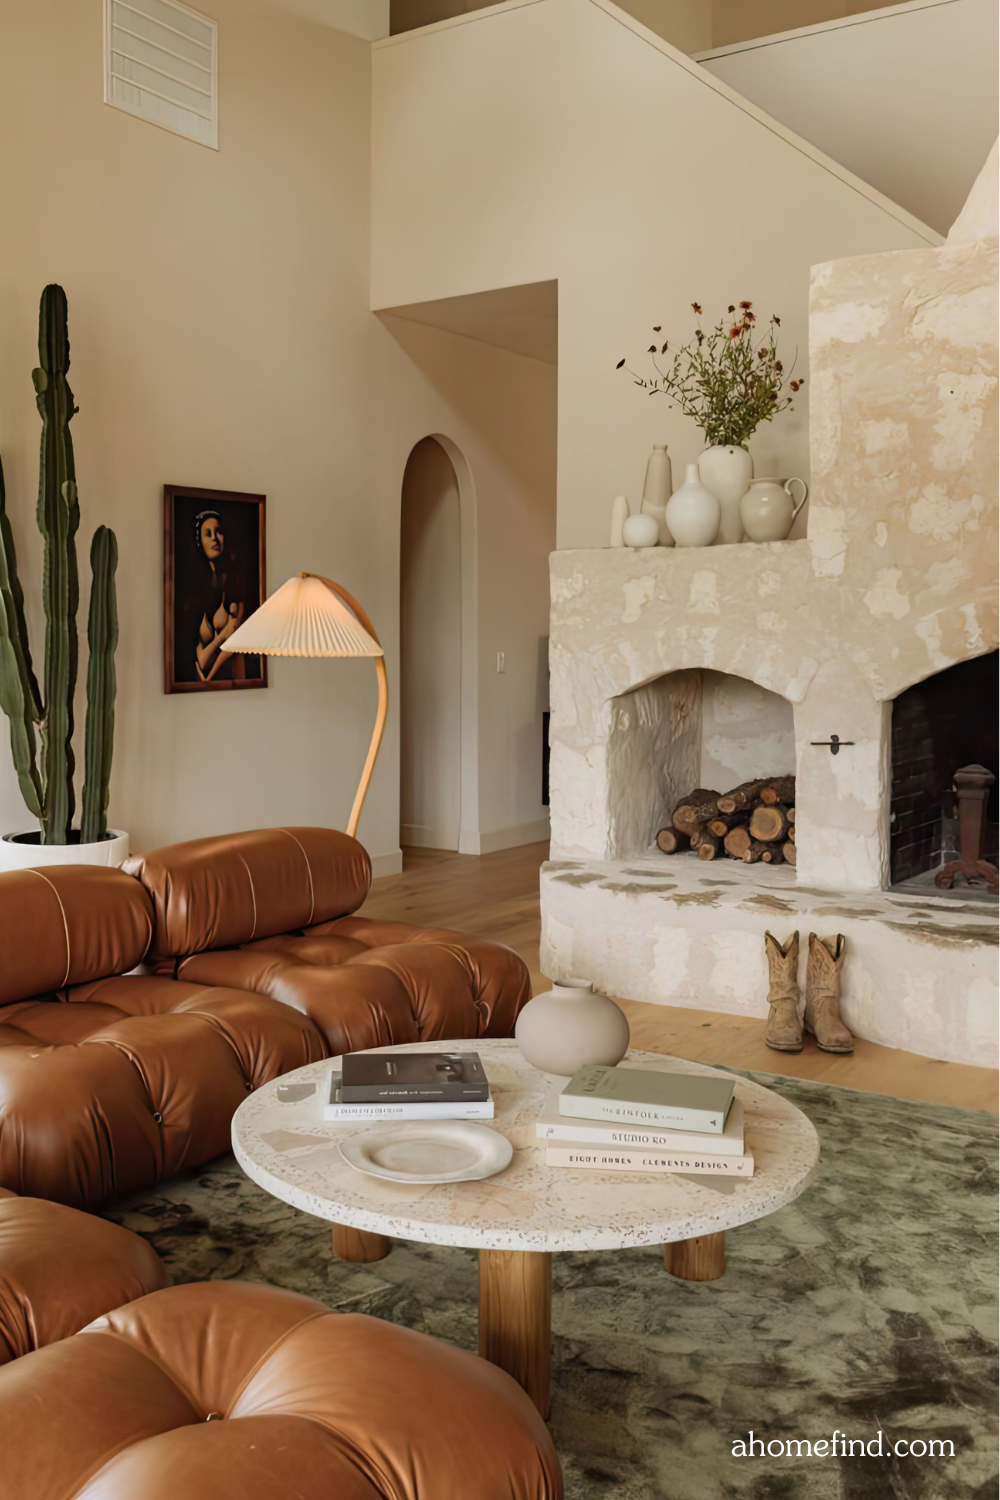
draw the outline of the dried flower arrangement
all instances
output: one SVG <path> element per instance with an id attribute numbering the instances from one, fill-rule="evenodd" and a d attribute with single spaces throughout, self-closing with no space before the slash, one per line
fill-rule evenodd
<path id="1" fill-rule="evenodd" d="M 757 427 L 793 405 L 792 394 L 799 391 L 805 380 L 787 377 L 777 351 L 777 332 L 781 319 L 773 315 L 762 338 L 755 338 L 756 317 L 748 300 L 728 307 L 728 315 L 707 333 L 701 326 L 702 307 L 696 302 L 690 305 L 699 320 L 693 340 L 677 349 L 668 368 L 662 368 L 657 360 L 668 352 L 668 342 L 652 344 L 647 351 L 657 374 L 646 379 L 628 369 L 635 383 L 649 394 L 664 394 L 698 425 L 709 445 L 745 446 Z M 653 332 L 660 335 L 663 327 L 656 325 Z M 625 358 L 615 368 L 627 368 Z"/>

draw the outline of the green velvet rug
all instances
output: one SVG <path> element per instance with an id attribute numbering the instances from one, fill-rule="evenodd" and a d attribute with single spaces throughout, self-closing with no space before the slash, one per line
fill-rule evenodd
<path id="1" fill-rule="evenodd" d="M 788 1097 L 815 1122 L 823 1147 L 818 1179 L 795 1204 L 728 1235 L 728 1273 L 714 1284 L 685 1283 L 666 1275 L 658 1250 L 570 1254 L 554 1257 L 552 1430 L 565 1470 L 568 1500 L 992 1500 L 996 1493 L 996 1123 L 990 1116 L 767 1075 L 750 1076 Z M 380 1316 L 472 1349 L 476 1346 L 477 1263 L 475 1252 L 400 1242 L 382 1263 L 358 1267 L 332 1259 L 328 1226 L 268 1197 L 228 1157 L 116 1204 L 107 1215 L 149 1238 L 177 1281 L 242 1277 L 296 1289 L 337 1308 Z M 867 1457 L 813 1456 L 733 1456 L 751 1428 L 765 1443 L 783 1439 L 830 1440 L 834 1432 L 874 1444 Z M 954 1458 L 875 1456 L 878 1426 L 886 1448 L 900 1440 L 954 1444 Z"/>

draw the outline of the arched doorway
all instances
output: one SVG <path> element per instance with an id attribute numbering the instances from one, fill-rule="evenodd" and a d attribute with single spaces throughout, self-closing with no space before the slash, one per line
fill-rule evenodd
<path id="1" fill-rule="evenodd" d="M 402 488 L 400 576 L 400 838 L 403 845 L 458 850 L 462 802 L 462 535 L 459 485 L 452 459 L 437 440 L 428 436 L 414 447 L 405 466 Z"/>

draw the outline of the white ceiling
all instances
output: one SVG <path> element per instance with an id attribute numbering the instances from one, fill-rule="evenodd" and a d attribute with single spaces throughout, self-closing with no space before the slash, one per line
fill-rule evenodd
<path id="1" fill-rule="evenodd" d="M 558 284 L 555 280 L 496 289 L 444 299 L 390 308 L 379 309 L 379 313 L 434 327 L 551 364 L 558 363 Z"/>
<path id="2" fill-rule="evenodd" d="M 389 0 L 272 0 L 278 7 L 298 16 L 325 24 L 331 27 L 368 40 L 376 40 L 389 35 Z"/>

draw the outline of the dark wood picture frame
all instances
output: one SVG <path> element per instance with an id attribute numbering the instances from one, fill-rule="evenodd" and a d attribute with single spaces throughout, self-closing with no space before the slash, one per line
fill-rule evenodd
<path id="1" fill-rule="evenodd" d="M 241 624 L 266 598 L 266 535 L 264 495 L 171 485 L 164 485 L 164 690 L 167 694 L 267 687 L 267 657 L 234 653 L 228 657 L 205 639 L 205 629 L 223 630 L 218 621 L 224 611 Z M 208 549 L 214 543 L 220 547 L 215 560 L 210 557 Z M 199 655 L 199 645 L 209 653 L 203 662 Z M 202 512 L 212 513 L 203 521 Z"/>

